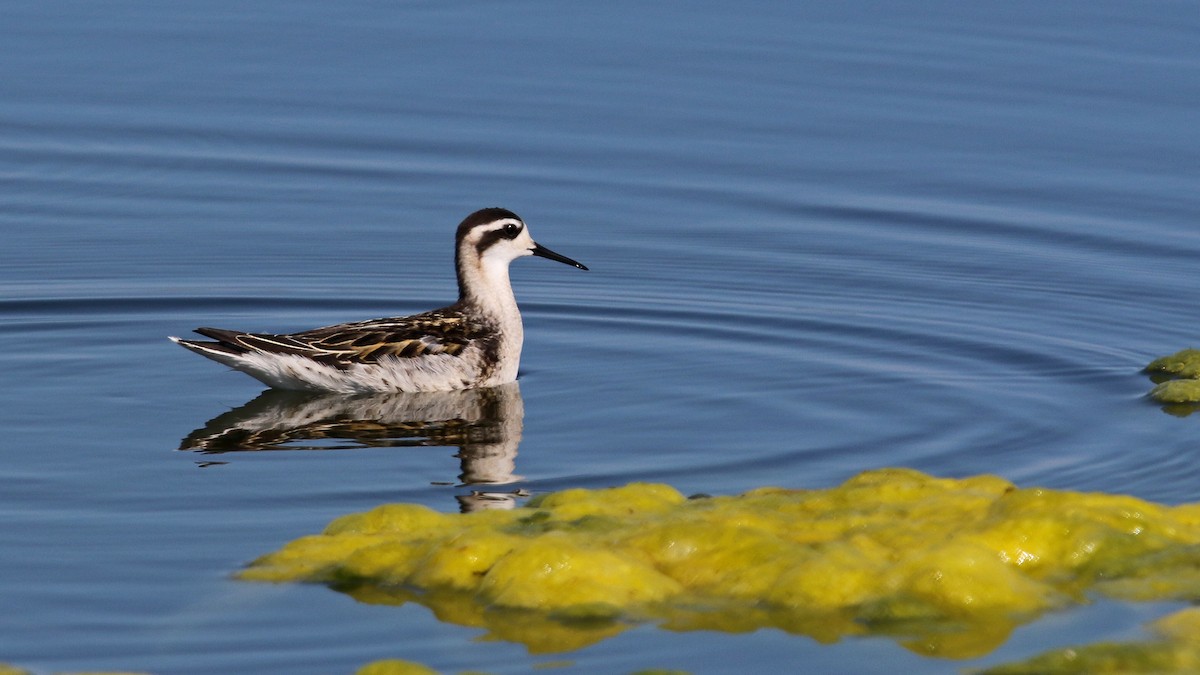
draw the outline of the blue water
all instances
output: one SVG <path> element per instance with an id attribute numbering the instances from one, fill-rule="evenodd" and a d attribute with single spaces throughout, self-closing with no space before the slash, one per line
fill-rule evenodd
<path id="1" fill-rule="evenodd" d="M 338 673 L 379 658 L 407 657 L 444 670 L 615 672 L 665 666 L 701 673 L 763 671 L 948 673 L 1030 655 L 1055 645 L 1138 637 L 1141 624 L 1171 607 L 1103 602 L 1042 618 L 978 660 L 930 660 L 882 637 L 825 645 L 785 633 L 676 633 L 645 625 L 575 653 L 539 655 L 435 618 L 424 608 L 367 606 L 323 587 L 254 585 L 229 579 L 246 562 L 345 513 L 399 500 L 456 512 L 475 487 L 459 483 L 470 464 L 454 444 L 287 439 L 271 453 L 178 450 L 221 414 L 246 419 L 262 386 L 166 342 L 201 325 L 279 332 L 434 308 L 453 300 L 452 229 L 471 210 L 499 204 L 523 215 L 538 241 L 591 267 L 590 273 L 532 258 L 512 266 L 527 331 L 516 422 L 499 463 L 529 492 L 647 480 L 668 482 L 685 492 L 731 493 L 767 484 L 822 488 L 868 468 L 905 465 L 947 477 L 993 472 L 1024 485 L 1128 493 L 1169 504 L 1200 500 L 1196 417 L 1165 413 L 1145 398 L 1147 361 L 1198 342 L 1194 292 L 1200 279 L 1200 15 L 1192 2 L 818 3 L 615 2 L 583 8 L 551 3 L 266 3 L 48 2 L 9 4 L 0 29 L 0 515 L 0 658 L 36 670 L 130 669 L 162 673 Z"/>

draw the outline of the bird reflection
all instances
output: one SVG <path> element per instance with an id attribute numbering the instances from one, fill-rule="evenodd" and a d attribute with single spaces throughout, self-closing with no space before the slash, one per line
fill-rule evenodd
<path id="1" fill-rule="evenodd" d="M 268 390 L 244 405 L 218 416 L 184 438 L 179 449 L 209 455 L 233 452 L 285 450 L 327 450 L 383 447 L 458 446 L 461 465 L 460 482 L 465 485 L 504 485 L 522 479 L 514 473 L 516 452 L 522 436 L 524 409 L 517 382 L 496 387 L 446 392 L 366 394 L 358 396 Z M 463 510 L 512 508 L 524 492 L 475 492 L 457 497 Z M 209 460 L 203 466 L 221 463 Z"/>

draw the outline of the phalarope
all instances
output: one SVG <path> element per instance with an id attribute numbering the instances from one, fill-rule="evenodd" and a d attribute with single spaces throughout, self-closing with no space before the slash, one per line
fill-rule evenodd
<path id="1" fill-rule="evenodd" d="M 457 228 L 455 262 L 460 296 L 455 304 L 420 314 L 334 325 L 291 334 L 253 333 L 202 327 L 194 331 L 216 342 L 169 337 L 177 344 L 249 375 L 274 388 L 349 393 L 443 391 L 493 386 L 516 381 L 523 340 L 523 325 L 509 279 L 509 263 L 519 257 L 536 255 L 587 270 L 583 264 L 536 244 L 521 217 L 503 208 L 486 208 L 469 215 Z"/>

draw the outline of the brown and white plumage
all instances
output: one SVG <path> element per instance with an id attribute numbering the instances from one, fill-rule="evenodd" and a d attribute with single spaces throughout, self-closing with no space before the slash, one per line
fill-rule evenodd
<path id="1" fill-rule="evenodd" d="M 586 266 L 535 244 L 521 218 L 507 209 L 489 208 L 472 213 L 457 227 L 455 260 L 459 287 L 459 301 L 446 307 L 406 317 L 376 319 L 278 335 L 199 327 L 196 332 L 215 341 L 188 340 L 172 337 L 173 341 L 195 352 L 246 373 L 277 389 L 344 392 L 439 391 L 494 386 L 516 380 L 524 331 L 507 272 L 510 261 L 523 256 L 538 255 L 586 270 Z"/>

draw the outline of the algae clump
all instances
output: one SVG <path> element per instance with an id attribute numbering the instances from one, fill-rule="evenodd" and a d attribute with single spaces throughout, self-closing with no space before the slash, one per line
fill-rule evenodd
<path id="1" fill-rule="evenodd" d="M 438 675 L 438 671 L 432 669 L 422 664 L 398 659 L 388 659 L 370 663 L 357 670 L 355 675 Z"/>
<path id="2" fill-rule="evenodd" d="M 1168 356 L 1162 357 L 1151 362 L 1144 370 L 1158 383 L 1148 394 L 1158 402 L 1170 405 L 1175 404 L 1200 403 L 1200 350 L 1189 348 Z"/>
<path id="3" fill-rule="evenodd" d="M 533 652 L 570 651 L 614 635 L 638 621 L 655 621 L 668 630 L 748 631 L 771 627 L 829 642 L 851 635 L 884 635 L 921 654 L 958 658 L 983 655 L 1004 641 L 1013 628 L 1047 610 L 1084 600 L 1089 591 L 1130 599 L 1200 599 L 1200 505 L 1168 507 L 1125 496 L 1018 488 L 994 475 L 945 480 L 904 468 L 861 473 L 837 487 L 820 490 L 758 489 L 743 494 L 690 500 L 666 485 L 636 484 L 605 490 L 571 490 L 543 496 L 516 510 L 450 515 L 411 505 L 388 505 L 335 520 L 322 534 L 300 538 L 255 561 L 239 574 L 244 580 L 323 582 L 364 602 L 391 604 L 421 603 L 445 621 L 486 629 L 493 638 L 523 643 Z"/>
<path id="4" fill-rule="evenodd" d="M 1200 378 L 1200 349 L 1189 348 L 1180 351 L 1172 355 L 1161 357 L 1151 362 L 1146 368 L 1146 372 L 1166 374 L 1186 378 Z"/>
<path id="5" fill-rule="evenodd" d="M 1195 403 L 1200 402 L 1200 380 L 1176 379 L 1160 383 L 1151 390 L 1150 396 L 1161 403 L 1168 404 Z"/>

